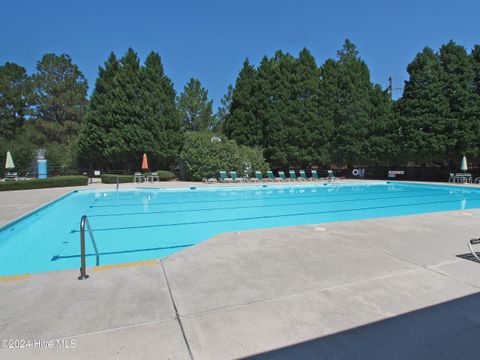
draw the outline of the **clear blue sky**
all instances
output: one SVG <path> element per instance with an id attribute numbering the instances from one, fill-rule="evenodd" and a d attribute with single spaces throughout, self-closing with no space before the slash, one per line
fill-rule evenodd
<path id="1" fill-rule="evenodd" d="M 129 1 L 93 0 L 70 1 L 66 0 L 13 1 L 0 0 L 0 63 L 15 62 L 26 67 L 29 72 L 33 72 L 36 64 L 43 54 L 49 52 L 69 54 L 88 79 L 90 90 L 93 88 L 99 65 L 103 64 L 111 50 L 121 56 L 131 45 L 143 61 L 150 50 L 154 50 L 160 53 L 167 74 L 173 81 L 177 91 L 181 91 L 190 77 L 197 77 L 207 89 L 217 106 L 229 83 L 233 83 L 246 56 L 256 65 L 264 54 L 270 56 L 278 49 L 295 54 L 304 47 L 310 49 L 319 64 L 334 56 L 346 37 L 357 44 L 361 56 L 369 65 L 373 81 L 385 86 L 390 75 L 406 77 L 405 67 L 424 46 L 436 48 L 451 39 L 467 47 L 469 52 L 474 43 L 480 43 L 480 0 L 442 0 L 362 1 L 358 0 L 338 1 L 276 0 L 170 1 L 148 0 Z"/>

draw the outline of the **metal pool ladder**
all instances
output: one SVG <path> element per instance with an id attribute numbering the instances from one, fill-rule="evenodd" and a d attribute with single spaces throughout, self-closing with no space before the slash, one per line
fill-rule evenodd
<path id="1" fill-rule="evenodd" d="M 81 261 L 80 276 L 77 278 L 80 280 L 88 279 L 90 277 L 86 273 L 86 265 L 85 242 L 85 227 L 87 227 L 88 232 L 94 248 L 96 256 L 96 265 L 99 266 L 99 255 L 95 240 L 93 236 L 93 233 L 87 217 L 86 215 L 83 215 L 80 222 L 80 237 L 81 257 Z"/>

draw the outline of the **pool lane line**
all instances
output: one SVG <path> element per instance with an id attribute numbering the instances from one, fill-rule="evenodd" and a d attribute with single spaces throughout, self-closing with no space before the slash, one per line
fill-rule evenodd
<path id="1" fill-rule="evenodd" d="M 384 194 L 385 190 L 380 192 L 359 193 L 347 194 L 341 194 L 337 193 L 333 194 L 319 192 L 311 193 L 313 192 L 305 193 L 296 193 L 295 195 L 276 197 L 272 199 L 271 197 L 263 197 L 261 198 L 255 197 L 228 199 L 205 200 L 187 201 L 158 202 L 152 202 L 148 204 L 149 206 L 162 205 L 167 205 L 182 204 L 186 205 L 200 203 L 198 204 L 208 203 L 227 202 L 250 201 L 275 200 L 279 199 L 283 199 L 300 198 L 308 195 L 311 196 L 325 197 L 344 196 L 353 196 L 351 195 L 362 196 L 380 194 Z M 126 207 L 143 206 L 143 203 L 138 202 L 131 204 L 132 203 L 109 205 L 95 205 L 89 207 L 91 208 L 97 208 L 120 207 Z M 401 192 L 402 194 L 407 193 L 417 192 L 417 190 L 402 190 Z"/>
<path id="2" fill-rule="evenodd" d="M 426 205 L 443 204 L 458 202 L 460 200 L 456 199 L 455 200 L 445 201 L 440 201 L 416 203 L 382 206 L 374 206 L 370 207 L 346 209 L 332 210 L 310 212 L 296 213 L 250 217 L 227 219 L 208 220 L 202 221 L 196 221 L 181 223 L 160 224 L 110 228 L 100 228 L 92 229 L 92 231 L 109 231 L 133 229 L 139 229 L 158 228 L 172 226 L 180 226 L 206 224 L 221 223 L 240 221 L 247 221 L 264 219 L 275 218 L 280 218 L 298 216 L 302 216 L 322 214 L 336 213 L 383 209 L 389 209 L 398 207 L 402 208 L 405 207 Z M 440 211 L 427 211 L 418 213 L 415 212 L 410 214 L 412 215 L 424 213 L 435 213 Z M 467 201 L 478 201 L 480 198 L 474 198 Z M 448 209 L 443 211 L 455 211 L 460 209 Z M 71 233 L 80 232 L 77 230 L 71 230 Z M 397 216 L 409 215 L 407 214 L 401 214 Z"/>
<path id="3" fill-rule="evenodd" d="M 89 215 L 89 218 L 109 217 L 114 216 L 116 217 L 121 216 L 145 215 L 156 214 L 179 213 L 198 212 L 207 211 L 230 210 L 258 208 L 281 207 L 320 204 L 329 204 L 347 202 L 353 201 L 358 199 L 353 199 L 349 199 L 325 201 L 298 202 L 296 203 L 270 204 L 259 205 L 237 206 L 211 208 L 189 209 L 154 211 L 142 212 L 124 213 L 102 214 L 97 214 Z M 402 196 L 394 196 L 371 198 L 361 200 L 370 201 L 393 199 L 415 198 L 420 196 L 416 195 Z M 436 194 L 421 195 L 424 196 L 451 196 L 451 194 Z M 259 201 L 276 200 L 277 198 L 273 199 L 258 199 Z M 283 199 L 288 199 L 288 197 L 284 197 Z M 186 202 L 185 205 L 189 205 Z M 140 203 L 138 206 L 142 206 Z M 462 199 L 456 200 L 461 201 Z"/>
<path id="4" fill-rule="evenodd" d="M 30 278 L 31 274 L 18 274 L 18 275 L 0 276 L 0 282 L 7 282 L 20 281 L 24 281 Z"/>

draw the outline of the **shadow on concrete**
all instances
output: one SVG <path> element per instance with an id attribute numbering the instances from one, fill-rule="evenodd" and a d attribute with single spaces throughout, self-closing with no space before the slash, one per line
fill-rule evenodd
<path id="1" fill-rule="evenodd" d="M 439 360 L 447 359 L 476 360 L 480 359 L 480 292 L 471 295 L 376 322 L 323 337 L 266 352 L 245 358 L 252 360 L 283 359 L 350 360 L 354 359 L 371 360 L 414 360 L 418 359 Z"/>
<path id="2" fill-rule="evenodd" d="M 466 260 L 472 261 L 479 264 L 480 267 L 480 265 L 479 261 L 470 253 L 465 253 L 467 254 L 460 254 L 455 256 L 457 257 Z M 480 357 L 479 358 L 480 360 Z"/>
<path id="3" fill-rule="evenodd" d="M 114 255 L 132 253 L 143 252 L 163 250 L 168 250 L 180 248 L 184 248 L 189 247 L 196 244 L 186 244 L 184 245 L 179 245 L 163 247 L 146 248 L 126 250 L 116 251 L 105 252 L 93 253 L 88 253 L 84 256 L 88 257 L 108 255 Z M 56 261 L 64 259 L 76 258 L 80 258 L 82 256 L 79 254 L 72 255 L 54 255 L 51 259 L 51 261 Z M 99 260 L 97 260 L 97 267 L 99 264 Z"/>

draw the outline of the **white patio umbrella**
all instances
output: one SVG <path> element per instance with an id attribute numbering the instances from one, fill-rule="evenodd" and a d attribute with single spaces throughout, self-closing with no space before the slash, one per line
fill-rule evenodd
<path id="1" fill-rule="evenodd" d="M 14 169 L 15 167 L 12 156 L 10 152 L 11 151 L 7 151 L 5 166 L 5 169 Z"/>
<path id="2" fill-rule="evenodd" d="M 464 172 L 468 170 L 468 168 L 466 156 L 463 156 L 463 157 L 460 169 Z"/>

